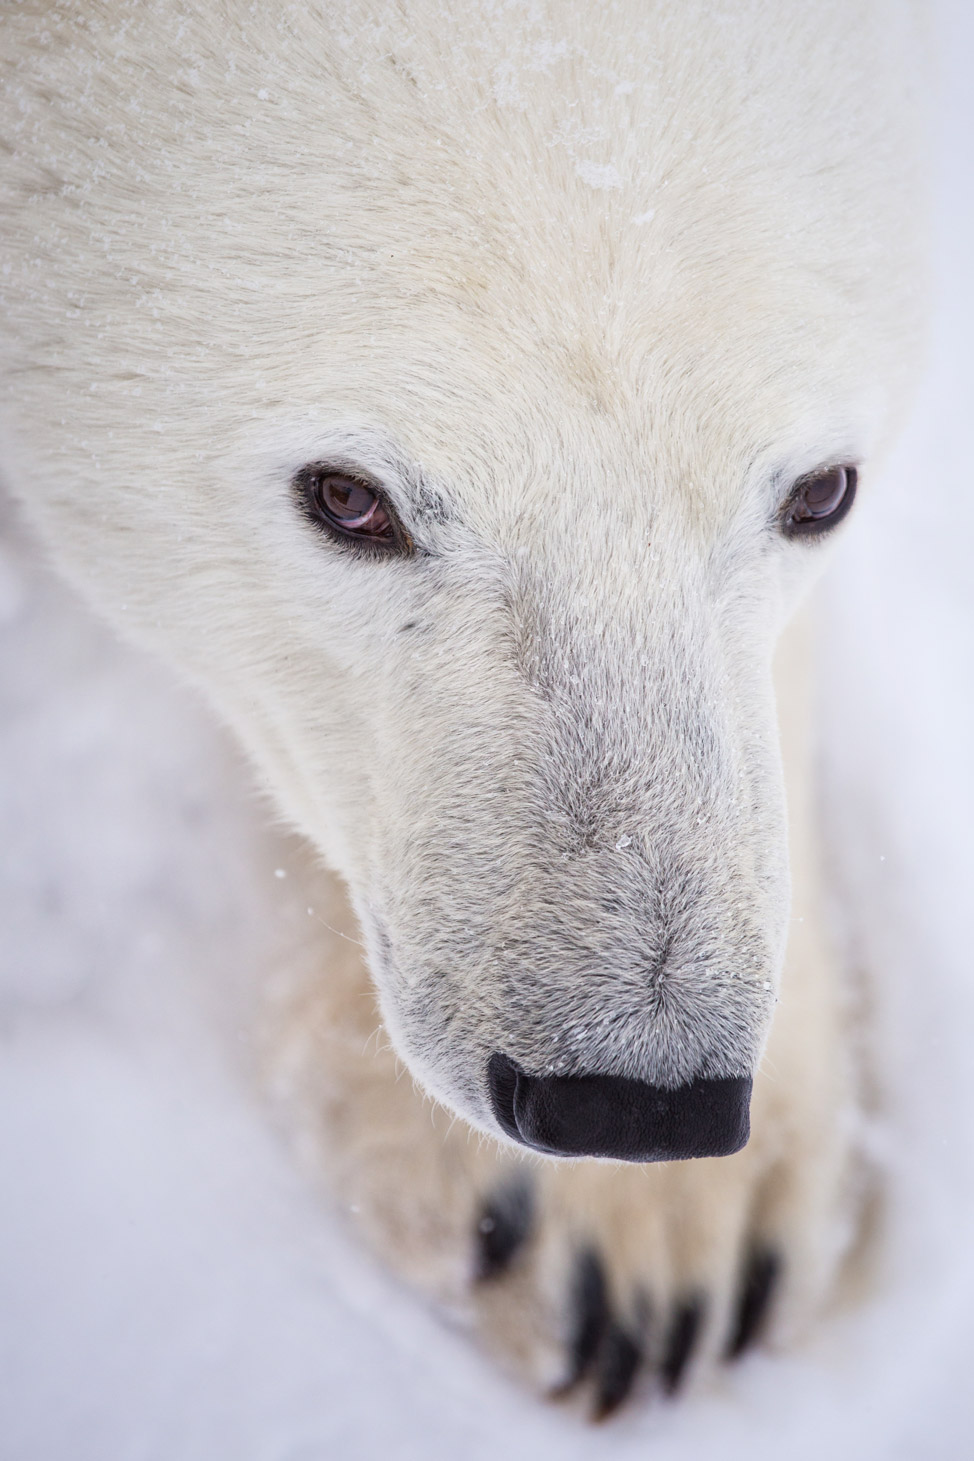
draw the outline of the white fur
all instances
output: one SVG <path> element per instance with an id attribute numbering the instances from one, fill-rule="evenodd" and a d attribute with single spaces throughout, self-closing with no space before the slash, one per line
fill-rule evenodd
<path id="1" fill-rule="evenodd" d="M 487 1055 L 499 1048 L 535 1071 L 608 1071 L 660 1082 L 753 1072 L 763 1049 L 782 967 L 789 899 L 771 652 L 823 555 L 821 544 L 781 539 L 776 514 L 797 476 L 833 461 L 858 461 L 866 490 L 902 407 L 917 324 L 913 10 L 893 0 L 482 4 L 8 3 L 4 6 L 2 364 L 7 471 L 59 563 L 116 622 L 190 674 L 242 738 L 288 814 L 348 884 L 391 1038 L 425 1088 L 480 1129 L 496 1134 L 483 1080 Z M 367 470 L 383 483 L 422 552 L 408 561 L 359 559 L 316 534 L 294 505 L 291 478 L 315 460 Z M 813 905 L 815 872 L 804 761 L 795 753 L 792 844 Z M 823 973 L 822 1009 L 793 1040 L 795 1070 L 836 1037 L 834 978 Z M 802 970 L 829 963 L 818 945 L 788 956 Z"/>

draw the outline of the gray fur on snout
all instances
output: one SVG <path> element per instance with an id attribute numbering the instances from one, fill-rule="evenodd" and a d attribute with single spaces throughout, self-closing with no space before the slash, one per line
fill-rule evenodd
<path id="1" fill-rule="evenodd" d="M 499 578 L 480 615 L 417 655 L 406 714 L 430 731 L 423 760 L 435 773 L 421 779 L 391 758 L 376 803 L 388 810 L 381 864 L 397 877 L 378 877 L 367 920 L 389 1027 L 433 1091 L 445 1088 L 477 1123 L 492 1126 L 485 1086 L 486 1061 L 498 1050 L 535 1074 L 614 1074 L 674 1087 L 695 1077 L 751 1076 L 768 1030 L 778 972 L 787 881 L 768 658 L 758 631 L 745 657 L 705 592 L 648 581 L 644 601 L 551 580 L 522 565 Z M 493 666 L 489 696 L 479 693 L 476 678 L 457 676 L 452 695 L 440 678 L 446 656 L 460 666 L 483 660 Z M 385 838 L 397 826 L 409 826 L 409 837 L 390 849 Z"/>

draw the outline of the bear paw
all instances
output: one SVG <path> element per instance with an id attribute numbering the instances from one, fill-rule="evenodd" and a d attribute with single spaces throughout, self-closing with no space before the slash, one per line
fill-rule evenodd
<path id="1" fill-rule="evenodd" d="M 846 1153 L 807 1150 L 770 1154 L 758 1133 L 755 1146 L 729 1158 L 640 1168 L 592 1162 L 573 1164 L 512 1163 L 484 1195 L 473 1217 L 470 1307 L 478 1330 L 504 1363 L 551 1397 L 582 1404 L 596 1420 L 610 1415 L 632 1396 L 653 1392 L 672 1397 L 689 1379 L 737 1358 L 759 1341 L 787 1341 L 809 1321 L 834 1289 L 837 1273 L 860 1225 L 862 1191 Z"/>

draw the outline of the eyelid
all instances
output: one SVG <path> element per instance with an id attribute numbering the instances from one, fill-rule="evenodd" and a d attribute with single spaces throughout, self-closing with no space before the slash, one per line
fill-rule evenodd
<path id="1" fill-rule="evenodd" d="M 796 479 L 778 514 L 777 523 L 782 535 L 789 539 L 825 537 L 845 519 L 854 504 L 857 492 L 859 472 L 858 465 L 853 461 L 835 462 L 805 473 Z M 829 515 L 819 518 L 794 518 L 790 515 L 806 485 L 827 476 L 832 472 L 840 469 L 846 473 L 846 491 L 834 511 Z"/>
<path id="2" fill-rule="evenodd" d="M 405 527 L 386 487 L 370 473 L 347 461 L 321 460 L 307 463 L 294 474 L 291 485 L 292 491 L 304 516 L 316 530 L 341 549 L 361 556 L 382 557 L 409 557 L 415 552 L 413 538 Z M 329 475 L 348 478 L 358 483 L 375 497 L 374 504 L 359 518 L 343 522 L 321 511 L 315 500 L 316 481 Z M 385 513 L 392 530 L 390 538 L 358 536 L 353 529 L 365 523 L 380 507 Z"/>

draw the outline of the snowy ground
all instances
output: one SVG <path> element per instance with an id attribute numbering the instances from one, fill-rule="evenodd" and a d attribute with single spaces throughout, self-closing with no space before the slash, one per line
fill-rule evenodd
<path id="1" fill-rule="evenodd" d="M 585 1461 L 585 1457 L 802 1461 L 959 1461 L 972 1455 L 974 1335 L 974 1062 L 968 1057 L 974 1013 L 967 925 L 974 902 L 974 577 L 970 565 L 974 512 L 966 436 L 973 397 L 974 104 L 966 95 L 974 49 L 974 12 L 958 0 L 946 5 L 935 335 L 926 386 L 884 489 L 858 511 L 829 584 L 826 637 L 828 754 L 836 855 L 867 960 L 883 973 L 883 1047 L 896 1094 L 886 1136 L 897 1214 L 889 1270 L 880 1295 L 822 1331 L 806 1351 L 784 1359 L 755 1356 L 713 1391 L 591 1431 L 519 1394 L 368 1261 L 343 1234 L 297 1174 L 249 1078 L 253 991 L 304 908 L 293 881 L 273 875 L 294 857 L 287 840 L 269 833 L 236 756 L 199 707 L 159 669 L 119 646 L 51 576 L 9 519 L 0 542 L 0 931 L 0 1455 L 7 1461 L 305 1461 L 506 1456 L 504 1461 Z"/>

